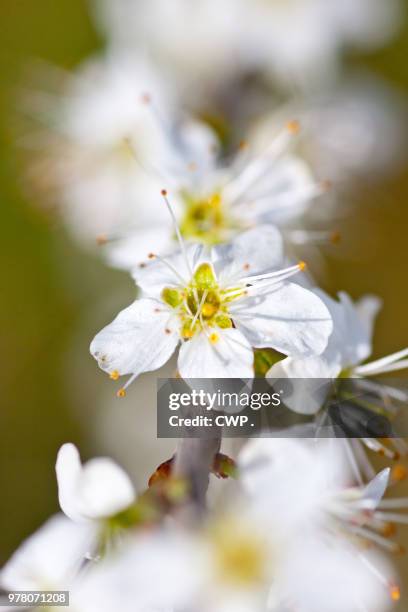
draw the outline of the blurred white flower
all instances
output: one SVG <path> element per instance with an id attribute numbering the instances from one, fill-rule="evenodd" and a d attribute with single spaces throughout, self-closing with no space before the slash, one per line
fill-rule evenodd
<path id="1" fill-rule="evenodd" d="M 172 106 L 171 87 L 155 68 L 139 55 L 135 58 L 120 53 L 89 59 L 76 73 L 67 77 L 59 96 L 37 96 L 37 115 L 42 114 L 45 126 L 30 139 L 26 139 L 25 145 L 34 150 L 29 168 L 33 182 L 51 189 L 53 199 L 76 238 L 88 245 L 95 245 L 98 236 L 106 234 L 113 235 L 129 227 L 144 226 L 166 216 L 160 202 L 155 196 L 160 187 L 154 183 L 156 177 L 145 171 L 144 164 L 148 165 L 153 158 L 159 166 L 169 154 L 168 145 L 159 115 L 165 119 Z M 30 111 L 36 97 L 31 94 L 26 103 Z M 155 105 L 153 110 L 151 97 Z"/>
<path id="2" fill-rule="evenodd" d="M 323 193 L 326 185 L 315 182 L 305 162 L 290 154 L 290 147 L 299 128 L 297 121 L 291 121 L 264 145 L 263 150 L 255 153 L 246 146 L 228 165 L 217 158 L 218 143 L 213 133 L 204 125 L 187 121 L 174 135 L 168 130 L 168 149 L 173 151 L 172 165 L 158 165 L 157 173 L 171 190 L 172 203 L 184 239 L 211 245 L 227 241 L 239 232 L 254 226 L 267 223 L 284 226 L 294 219 L 301 217 L 311 206 L 315 198 Z M 149 226 L 133 229 L 121 238 L 116 237 L 106 246 L 108 261 L 118 268 L 133 269 L 152 251 L 165 254 L 175 250 L 176 242 L 171 218 L 168 214 L 165 219 L 159 215 Z M 159 192 L 155 195 L 159 201 Z"/>
<path id="3" fill-rule="evenodd" d="M 282 360 L 273 365 L 267 374 L 267 378 L 316 379 L 332 379 L 341 376 L 363 378 L 408 368 L 408 347 L 402 350 L 371 362 L 364 363 L 372 353 L 372 346 L 373 326 L 376 315 L 381 306 L 381 300 L 373 296 L 365 296 L 355 304 L 345 292 L 339 292 L 339 301 L 333 299 L 320 289 L 313 290 L 326 305 L 333 320 L 333 330 L 326 348 L 320 355 L 306 358 L 289 357 Z M 308 414 L 312 414 L 318 411 L 323 404 L 330 389 L 330 385 L 319 385 L 321 392 L 310 394 L 310 403 L 308 392 L 306 401 L 304 392 L 308 382 L 299 380 L 299 393 L 294 392 L 293 396 L 288 399 L 288 406 L 297 412 Z M 318 391 L 311 382 L 308 388 L 309 392 Z"/>
<path id="4" fill-rule="evenodd" d="M 391 575 L 390 567 L 380 555 L 366 550 L 365 542 L 375 543 L 386 550 L 398 550 L 398 546 L 384 537 L 389 530 L 389 521 L 396 517 L 379 509 L 388 482 L 389 470 L 383 470 L 366 486 L 350 486 L 349 475 L 342 445 L 336 440 L 313 442 L 304 440 L 272 439 L 263 438 L 249 442 L 241 452 L 238 463 L 240 480 L 249 497 L 255 517 L 267 522 L 272 533 L 287 550 L 287 562 L 291 569 L 282 581 L 288 585 L 285 579 L 289 574 L 298 576 L 287 590 L 288 599 L 298 610 L 357 610 L 361 609 L 386 610 L 399 596 L 399 589 Z M 310 582 L 316 567 L 313 558 L 320 568 L 326 567 L 325 580 L 321 590 Z M 350 586 L 339 598 L 332 598 L 333 585 L 341 576 L 341 584 Z M 279 600 L 279 592 L 273 587 L 272 595 Z M 303 546 L 297 546 L 297 539 L 302 539 Z M 401 514 L 401 523 L 407 519 Z"/>
<path id="5" fill-rule="evenodd" d="M 135 3 L 130 0 L 95 0 L 96 14 L 112 46 L 118 48 L 147 49 L 156 60 L 172 72 L 188 95 L 197 94 L 196 86 L 200 94 L 208 96 L 216 85 L 240 72 L 254 68 L 272 74 L 288 85 L 299 84 L 305 87 L 332 78 L 336 72 L 341 54 L 346 47 L 374 48 L 384 43 L 395 33 L 401 16 L 399 0 L 341 0 L 289 0 L 281 1 L 249 0 L 196 0 L 193 6 L 189 0 L 176 0 L 170 4 L 164 0 L 143 0 Z"/>
<path id="6" fill-rule="evenodd" d="M 131 378 L 119 392 L 122 396 L 125 389 L 140 373 L 157 369 L 167 361 L 181 341 L 178 366 L 182 378 L 230 377 L 253 378 L 253 347 L 270 346 L 287 355 L 312 355 L 321 353 L 326 346 L 332 327 L 331 319 L 322 301 L 314 293 L 286 280 L 304 268 L 304 263 L 279 270 L 283 257 L 281 236 L 273 226 L 266 226 L 244 232 L 228 244 L 215 247 L 208 253 L 204 247 L 197 245 L 185 247 L 176 224 L 182 251 L 165 259 L 160 258 L 135 270 L 134 276 L 144 295 L 119 314 L 117 318 L 94 338 L 91 345 L 91 352 L 101 368 L 115 380 L 122 375 L 131 374 Z"/>
<path id="7" fill-rule="evenodd" d="M 399 170 L 406 157 L 406 147 L 408 139 L 408 132 L 406 127 L 408 108 L 406 100 L 387 84 L 369 74 L 359 72 L 342 79 L 332 87 L 318 91 L 311 95 L 291 102 L 270 114 L 262 115 L 251 130 L 249 141 L 256 151 L 261 151 L 277 132 L 282 124 L 293 116 L 298 117 L 303 127 L 294 152 L 309 163 L 312 168 L 318 169 L 319 175 L 334 182 L 336 186 L 346 190 L 351 187 L 356 179 L 375 181 Z M 343 209 L 347 203 L 344 198 L 341 203 Z"/>
<path id="8" fill-rule="evenodd" d="M 88 526 L 76 524 L 60 513 L 49 519 L 42 527 L 27 539 L 21 545 L 2 569 L 0 573 L 0 586 L 5 589 L 12 590 L 67 590 L 72 586 L 92 546 L 94 535 Z"/>
<path id="9" fill-rule="evenodd" d="M 175 609 L 188 609 L 188 605 L 194 600 L 198 563 L 199 559 L 194 544 L 181 530 L 160 529 L 137 535 L 132 535 L 119 551 L 96 564 L 85 578 L 71 594 L 73 608 L 79 612 L 112 612 L 117 609 L 123 612 L 132 612 L 136 610 L 154 612 L 170 612 Z"/>

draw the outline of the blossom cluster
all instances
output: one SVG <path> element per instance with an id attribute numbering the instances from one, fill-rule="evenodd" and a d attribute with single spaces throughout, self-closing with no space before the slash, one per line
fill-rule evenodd
<path id="1" fill-rule="evenodd" d="M 307 247 L 319 252 L 339 240 L 332 226 L 341 192 L 335 184 L 351 188 L 356 175 L 385 169 L 399 157 L 402 136 L 396 100 L 374 81 L 362 89 L 343 77 L 343 49 L 371 49 L 385 43 L 395 31 L 401 14 L 399 0 L 194 0 L 94 0 L 95 22 L 108 39 L 105 52 L 83 63 L 55 95 L 36 94 L 38 126 L 30 138 L 27 173 L 32 183 L 54 199 L 73 236 L 85 247 L 98 252 L 106 265 L 124 270 L 137 287 L 137 298 L 94 336 L 89 349 L 102 371 L 117 383 L 117 397 L 133 393 L 137 405 L 137 379 L 162 367 L 177 352 L 177 375 L 183 379 L 300 379 L 285 408 L 324 424 L 330 390 L 315 381 L 350 378 L 385 400 L 391 415 L 394 401 L 408 402 L 406 392 L 378 383 L 375 376 L 408 368 L 408 347 L 373 360 L 373 329 L 382 300 L 369 294 L 355 301 L 343 290 L 334 298 L 321 289 L 302 257 Z M 77 612 L 160 612 L 184 610 L 194 612 L 302 612 L 387 611 L 401 598 L 398 577 L 388 554 L 402 551 L 393 538 L 396 523 L 407 523 L 406 498 L 387 497 L 387 488 L 405 476 L 403 463 L 376 472 L 368 453 L 374 451 L 392 460 L 408 454 L 404 440 L 369 437 L 336 440 L 306 438 L 285 439 L 285 431 L 247 442 L 234 460 L 220 452 L 220 441 L 180 442 L 174 455 L 154 472 L 145 491 L 137 491 L 127 473 L 109 458 L 95 458 L 82 465 L 76 446 L 65 443 L 58 452 L 56 470 L 61 511 L 24 542 L 0 572 L 0 584 L 5 590 L 69 589 L 71 608 Z M 208 481 L 219 477 L 222 487 L 206 499 Z"/>

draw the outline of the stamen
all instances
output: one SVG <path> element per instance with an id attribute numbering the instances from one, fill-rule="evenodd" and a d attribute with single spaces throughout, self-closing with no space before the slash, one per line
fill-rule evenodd
<path id="1" fill-rule="evenodd" d="M 288 240 L 294 244 L 302 245 L 313 244 L 338 244 L 341 239 L 341 234 L 337 231 L 319 231 L 297 230 L 292 230 L 287 232 Z"/>
<path id="2" fill-rule="evenodd" d="M 366 447 L 376 453 L 382 456 L 386 456 L 388 458 L 394 460 L 398 458 L 398 454 L 387 447 L 381 443 L 377 439 L 371 438 L 361 438 L 361 440 Z"/>
<path id="3" fill-rule="evenodd" d="M 123 388 L 122 388 L 118 390 L 117 394 L 116 394 L 118 398 L 124 398 L 126 395 L 126 390 Z"/>
<path id="4" fill-rule="evenodd" d="M 398 544 L 392 541 L 390 541 L 384 537 L 372 532 L 368 528 L 361 527 L 354 525 L 347 525 L 348 530 L 352 533 L 368 541 L 376 544 L 384 549 L 397 554 L 403 551 L 402 547 Z"/>
<path id="5" fill-rule="evenodd" d="M 110 378 L 115 381 L 119 379 L 120 375 L 120 373 L 116 370 L 115 370 L 110 373 Z"/>
<path id="6" fill-rule="evenodd" d="M 262 274 L 251 276 L 244 277 L 241 282 L 251 283 L 255 281 L 261 280 L 278 279 L 279 281 L 291 276 L 301 271 L 305 270 L 307 266 L 305 262 L 301 261 L 297 264 L 289 267 L 278 271 Z"/>
<path id="7" fill-rule="evenodd" d="M 156 254 L 150 253 L 148 256 L 149 259 L 156 259 L 168 267 L 175 275 L 183 286 L 187 285 L 188 282 L 183 278 L 177 270 L 168 260 L 161 256 Z"/>
<path id="8" fill-rule="evenodd" d="M 191 277 L 193 276 L 193 272 L 188 259 L 184 241 L 181 234 L 177 221 L 171 206 L 167 194 L 167 190 L 163 189 L 161 193 L 165 202 L 171 217 L 179 244 L 186 263 L 187 269 Z"/>
<path id="9" fill-rule="evenodd" d="M 208 294 L 208 290 L 205 290 L 202 297 L 197 309 L 197 311 L 191 323 L 190 328 L 191 329 L 193 329 L 196 322 L 198 318 L 201 314 L 202 307 Z"/>
<path id="10" fill-rule="evenodd" d="M 370 375 L 384 372 L 391 371 L 391 366 L 394 366 L 393 369 L 397 369 L 405 367 L 408 365 L 404 362 L 398 363 L 399 361 L 408 356 L 408 347 L 402 350 L 364 365 L 356 367 L 354 370 L 355 373 L 359 375 Z"/>

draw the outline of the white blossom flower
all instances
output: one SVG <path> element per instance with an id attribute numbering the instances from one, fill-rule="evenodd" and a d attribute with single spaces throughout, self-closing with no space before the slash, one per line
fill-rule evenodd
<path id="1" fill-rule="evenodd" d="M 96 458 L 92 459 L 82 466 L 77 448 L 73 444 L 67 443 L 59 449 L 56 466 L 60 507 L 68 517 L 75 522 L 96 522 L 110 517 L 128 508 L 135 501 L 135 492 L 129 477 L 124 470 L 109 458 Z"/>
<path id="2" fill-rule="evenodd" d="M 273 365 L 267 374 L 267 378 L 330 379 L 341 376 L 362 378 L 395 371 L 408 367 L 408 348 L 402 350 L 371 362 L 365 363 L 372 352 L 372 340 L 374 319 L 381 305 L 380 300 L 373 296 L 366 296 L 354 304 L 348 295 L 343 292 L 339 293 L 339 301 L 333 299 L 320 289 L 313 291 L 324 301 L 333 319 L 333 331 L 326 348 L 322 354 L 304 359 L 292 358 L 288 357 Z M 314 403 L 308 404 L 297 395 L 290 405 L 293 410 L 310 414 L 318 411 L 324 401 L 326 393 L 321 394 Z"/>
<path id="3" fill-rule="evenodd" d="M 242 233 L 229 244 L 217 246 L 209 252 L 202 246 L 190 245 L 187 249 L 181 239 L 181 251 L 165 259 L 160 258 L 135 270 L 134 274 L 143 296 L 119 314 L 117 318 L 100 332 L 91 343 L 91 352 L 101 368 L 114 379 L 127 374 L 132 376 L 119 394 L 141 373 L 159 368 L 166 362 L 181 342 L 178 364 L 180 375 L 184 378 L 234 377 L 253 378 L 253 348 L 270 346 L 287 355 L 312 355 L 321 353 L 326 346 L 332 327 L 330 316 L 322 301 L 311 292 L 286 280 L 304 267 L 303 263 L 281 270 L 277 269 L 282 261 L 282 241 L 279 232 L 270 225 Z"/>
<path id="4" fill-rule="evenodd" d="M 297 121 L 289 121 L 284 128 L 279 130 L 265 145 L 262 151 L 252 153 L 246 145 L 229 163 L 217 158 L 217 140 L 207 127 L 196 122 L 185 122 L 178 131 L 176 138 L 169 133 L 168 138 L 169 149 L 173 149 L 173 163 L 169 166 L 158 166 L 157 172 L 171 189 L 174 212 L 184 239 L 211 245 L 226 242 L 238 233 L 260 224 L 270 223 L 279 226 L 284 226 L 294 219 L 301 217 L 311 206 L 315 198 L 323 193 L 326 187 L 324 182 L 318 183 L 313 177 L 306 163 L 289 152 L 299 128 Z M 160 254 L 167 254 L 175 250 L 176 244 L 173 225 L 168 215 L 165 221 L 159 216 L 150 226 L 126 232 L 122 238 L 115 238 L 106 246 L 108 260 L 114 266 L 127 269 L 133 269 L 160 245 Z"/>
<path id="5" fill-rule="evenodd" d="M 365 542 L 374 543 L 383 550 L 397 552 L 400 546 L 386 538 L 392 533 L 391 521 L 407 522 L 406 516 L 383 511 L 382 504 L 387 508 L 389 501 L 382 501 L 388 482 L 389 469 L 382 470 L 367 486 L 350 486 L 350 475 L 344 455 L 344 449 L 339 440 L 312 441 L 262 438 L 248 443 L 241 452 L 239 460 L 239 479 L 251 501 L 254 515 L 269 523 L 270 528 L 281 541 L 282 546 L 288 546 L 288 563 L 292 565 L 294 574 L 297 563 L 303 578 L 294 582 L 290 598 L 298 604 L 300 610 L 315 610 L 312 603 L 320 610 L 331 592 L 325 585 L 319 596 L 319 590 L 309 584 L 310 552 L 320 565 L 330 564 L 327 580 L 337 566 L 337 576 L 342 576 L 342 584 L 350 584 L 351 591 L 343 595 L 350 605 L 340 604 L 341 599 L 326 604 L 329 610 L 361 609 L 362 602 L 368 597 L 363 608 L 384 610 L 400 596 L 399 587 L 390 574 L 390 569 L 379 554 L 367 553 Z M 293 549 L 293 543 L 299 538 L 305 541 L 305 547 Z M 310 589 L 317 593 L 315 599 L 304 595 Z M 376 597 L 368 604 L 371 589 L 376 590 Z M 404 507 L 404 500 L 395 500 L 396 507 Z M 309 562 L 305 564 L 305 552 L 309 553 Z M 371 588 L 367 588 L 367 581 L 372 583 Z M 308 548 L 309 537 L 313 543 Z M 356 603 L 361 597 L 360 608 Z"/>
<path id="6" fill-rule="evenodd" d="M 160 165 L 168 155 L 167 143 L 158 115 L 165 119 L 171 111 L 173 95 L 165 78 L 145 59 L 139 55 L 135 58 L 120 52 L 88 60 L 72 75 L 66 76 L 62 90 L 58 95 L 48 96 L 31 94 L 26 104 L 33 115 L 33 105 L 43 124 L 41 130 L 26 140 L 26 145 L 36 153 L 29 160 L 29 170 L 33 184 L 51 190 L 52 204 L 56 205 L 74 236 L 87 246 L 96 244 L 97 237 L 124 232 L 125 228 L 145 226 L 166 216 L 156 198 L 148 195 L 155 194 L 160 187 L 154 183 L 155 178 L 142 167 L 153 159 Z M 154 98 L 154 112 L 150 97 Z"/>
<path id="7" fill-rule="evenodd" d="M 247 140 L 256 151 L 261 151 L 279 129 L 280 125 L 295 115 L 303 127 L 293 151 L 314 168 L 319 169 L 319 174 L 333 182 L 336 187 L 335 194 L 341 189 L 346 190 L 353 186 L 356 179 L 374 181 L 383 179 L 385 174 L 392 174 L 399 170 L 406 157 L 406 144 L 408 135 L 406 127 L 406 102 L 399 94 L 380 80 L 363 72 L 357 72 L 326 89 L 318 91 L 304 99 L 292 101 L 271 113 L 261 116 L 252 128 Z M 341 198 L 341 213 L 347 205 L 347 198 Z M 322 206 L 317 211 L 328 215 Z M 334 210 L 328 212 L 333 216 Z"/>
<path id="8" fill-rule="evenodd" d="M 22 543 L 2 569 L 0 573 L 0 586 L 5 589 L 12 590 L 67 590 L 72 586 L 91 547 L 94 533 L 87 526 L 74 523 L 62 514 L 57 514 L 52 517 L 37 531 Z"/>
<path id="9" fill-rule="evenodd" d="M 187 605 L 194 601 L 193 597 L 198 576 L 196 570 L 199 558 L 193 542 L 181 530 L 160 529 L 130 536 L 119 551 L 96 564 L 81 583 L 71 593 L 72 606 L 79 612 L 111 612 L 119 608 L 123 612 L 131 612 L 135 610 L 157 612 L 169 612 L 174 609 L 187 609 Z"/>
<path id="10" fill-rule="evenodd" d="M 189 0 L 176 0 L 170 5 L 164 0 L 143 0 L 138 2 L 99 0 L 95 4 L 98 17 L 114 48 L 149 49 L 155 59 L 173 73 L 189 96 L 197 93 L 194 83 L 200 95 L 208 94 L 203 84 L 213 86 L 225 79 L 225 73 L 232 77 L 241 71 L 258 68 L 279 78 L 286 84 L 297 82 L 310 88 L 310 81 L 318 82 L 335 74 L 340 57 L 345 47 L 371 48 L 382 44 L 395 32 L 401 17 L 400 11 L 401 5 L 398 0 L 344 0 L 340 3 L 333 0 L 289 0 L 285 2 L 267 2 L 263 0 L 196 0 L 193 8 Z"/>

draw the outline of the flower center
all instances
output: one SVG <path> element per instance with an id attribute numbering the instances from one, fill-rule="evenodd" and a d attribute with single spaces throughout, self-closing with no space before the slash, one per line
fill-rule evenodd
<path id="1" fill-rule="evenodd" d="M 167 287 L 163 289 L 161 296 L 164 302 L 176 311 L 181 323 L 181 329 L 180 333 L 183 339 L 190 339 L 197 333 L 201 331 L 208 331 L 209 338 L 213 343 L 219 339 L 213 328 L 223 329 L 230 328 L 234 325 L 228 313 L 228 306 L 231 301 L 240 297 L 244 291 L 227 289 L 227 291 L 221 289 L 215 276 L 211 263 L 202 263 L 197 268 L 188 286 L 183 288 L 173 287 Z M 230 295 L 232 290 L 233 296 Z"/>
<path id="2" fill-rule="evenodd" d="M 267 557 L 268 557 L 265 542 L 255 534 L 247 531 L 239 526 L 224 524 L 222 529 L 217 530 L 214 541 L 215 565 L 216 575 L 224 582 L 239 587 L 250 587 L 261 583 L 266 579 Z"/>
<path id="3" fill-rule="evenodd" d="M 217 244 L 226 240 L 230 232 L 234 229 L 234 225 L 227 212 L 225 204 L 222 200 L 220 193 L 215 193 L 208 198 L 199 199 L 195 198 L 189 194 L 183 193 L 183 199 L 185 206 L 185 212 L 180 227 L 181 233 L 187 238 L 196 240 L 209 245 Z"/>

